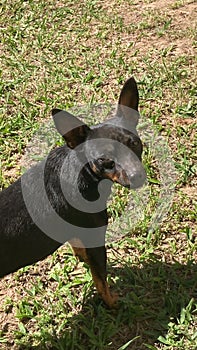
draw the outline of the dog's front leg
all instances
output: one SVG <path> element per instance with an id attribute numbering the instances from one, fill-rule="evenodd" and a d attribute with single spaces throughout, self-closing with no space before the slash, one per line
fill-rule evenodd
<path id="1" fill-rule="evenodd" d="M 114 294 L 111 294 L 107 281 L 106 261 L 107 259 L 105 246 L 100 247 L 92 248 L 87 248 L 86 250 L 88 258 L 88 262 L 90 266 L 92 275 L 98 292 L 103 300 L 105 302 L 107 306 L 111 308 L 116 307 L 118 296 Z"/>
<path id="2" fill-rule="evenodd" d="M 118 298 L 118 296 L 114 294 L 115 295 L 111 294 L 109 287 L 107 283 L 106 260 L 107 259 L 106 254 L 106 250 L 105 246 L 97 247 L 93 248 L 77 247 L 73 246 L 74 242 L 70 242 L 71 245 L 74 251 L 76 256 L 81 260 L 87 263 L 90 267 L 93 279 L 97 290 L 99 294 L 108 307 L 112 308 L 116 307 L 116 303 Z"/>

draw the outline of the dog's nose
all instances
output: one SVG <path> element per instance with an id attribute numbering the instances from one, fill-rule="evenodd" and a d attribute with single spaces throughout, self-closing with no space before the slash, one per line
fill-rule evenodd
<path id="1" fill-rule="evenodd" d="M 132 189 L 136 189 L 140 187 L 145 183 L 146 179 L 146 173 L 144 169 L 142 167 L 141 171 L 133 174 L 129 177 L 130 183 L 130 188 Z"/>

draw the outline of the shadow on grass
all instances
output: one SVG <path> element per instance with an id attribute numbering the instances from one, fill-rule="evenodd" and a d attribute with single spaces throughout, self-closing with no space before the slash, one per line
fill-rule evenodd
<path id="1" fill-rule="evenodd" d="M 176 323 L 176 319 L 180 317 L 181 309 L 186 307 L 191 299 L 196 297 L 197 283 L 197 265 L 190 263 L 183 265 L 176 263 L 171 265 L 158 261 L 151 261 L 140 266 L 126 265 L 121 268 L 108 267 L 112 277 L 116 279 L 113 289 L 121 295 L 119 302 L 119 306 L 117 310 L 111 310 L 107 309 L 97 295 L 93 296 L 87 295 L 81 312 L 70 318 L 59 336 L 53 335 L 48 335 L 38 347 L 33 347 L 29 345 L 19 348 L 22 350 L 34 349 L 35 350 L 77 350 L 81 349 L 102 350 L 106 349 L 113 350 L 117 350 L 123 345 L 133 339 L 126 349 L 133 350 L 144 350 L 153 347 L 159 336 L 164 336 L 168 329 L 168 325 L 171 320 Z"/>

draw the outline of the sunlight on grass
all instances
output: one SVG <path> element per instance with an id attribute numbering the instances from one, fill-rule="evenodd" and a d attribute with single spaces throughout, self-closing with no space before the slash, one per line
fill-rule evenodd
<path id="1" fill-rule="evenodd" d="M 196 255 L 196 200 L 194 194 L 196 190 L 195 138 L 197 105 L 196 100 L 196 73 L 197 69 L 195 55 L 196 37 L 196 6 L 194 1 L 165 1 L 161 7 L 158 1 L 135 1 L 123 0 L 107 2 L 99 1 L 13 1 L 2 1 L 0 22 L 2 33 L 1 52 L 0 89 L 1 95 L 0 138 L 1 165 L 0 178 L 1 188 L 6 187 L 20 175 L 20 163 L 27 144 L 43 121 L 50 117 L 52 107 L 67 109 L 80 105 L 108 102 L 116 103 L 121 86 L 128 76 L 134 75 L 138 83 L 140 95 L 140 107 L 143 118 L 148 118 L 168 142 L 178 175 L 174 200 L 167 216 L 155 232 L 147 234 L 153 213 L 161 191 L 158 168 L 153 155 L 145 145 L 143 158 L 149 181 L 149 203 L 145 206 L 143 219 L 130 228 L 123 239 L 123 227 L 120 233 L 120 240 L 108 246 L 109 283 L 120 296 L 119 309 L 108 310 L 95 292 L 88 266 L 77 261 L 67 245 L 42 262 L 23 269 L 1 281 L 0 310 L 0 349 L 5 350 L 46 350 L 85 350 L 151 349 L 158 350 L 195 350 L 197 342 L 196 293 L 197 284 Z M 123 213 L 130 197 L 129 191 L 116 186 L 108 210 L 111 223 Z M 99 116 L 92 118 L 87 116 L 88 125 L 100 121 Z"/>

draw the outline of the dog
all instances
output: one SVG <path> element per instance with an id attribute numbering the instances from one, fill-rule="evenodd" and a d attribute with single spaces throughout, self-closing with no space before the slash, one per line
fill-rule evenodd
<path id="1" fill-rule="evenodd" d="M 108 220 L 106 208 L 106 203 L 111 191 L 112 182 L 116 182 L 128 188 L 138 188 L 145 182 L 146 174 L 141 159 L 143 149 L 142 143 L 136 131 L 139 115 L 138 111 L 139 95 L 136 80 L 132 77 L 125 82 L 120 94 L 117 110 L 114 116 L 103 123 L 90 127 L 70 113 L 57 109 L 51 110 L 56 129 L 63 137 L 66 143 L 62 146 L 52 150 L 46 159 L 32 167 L 15 182 L 0 193 L 0 278 L 19 269 L 43 259 L 52 253 L 66 241 L 70 243 L 76 256 L 81 260 L 89 264 L 97 290 L 103 300 L 110 308 L 116 306 L 117 296 L 111 293 L 107 282 L 105 236 Z"/>

